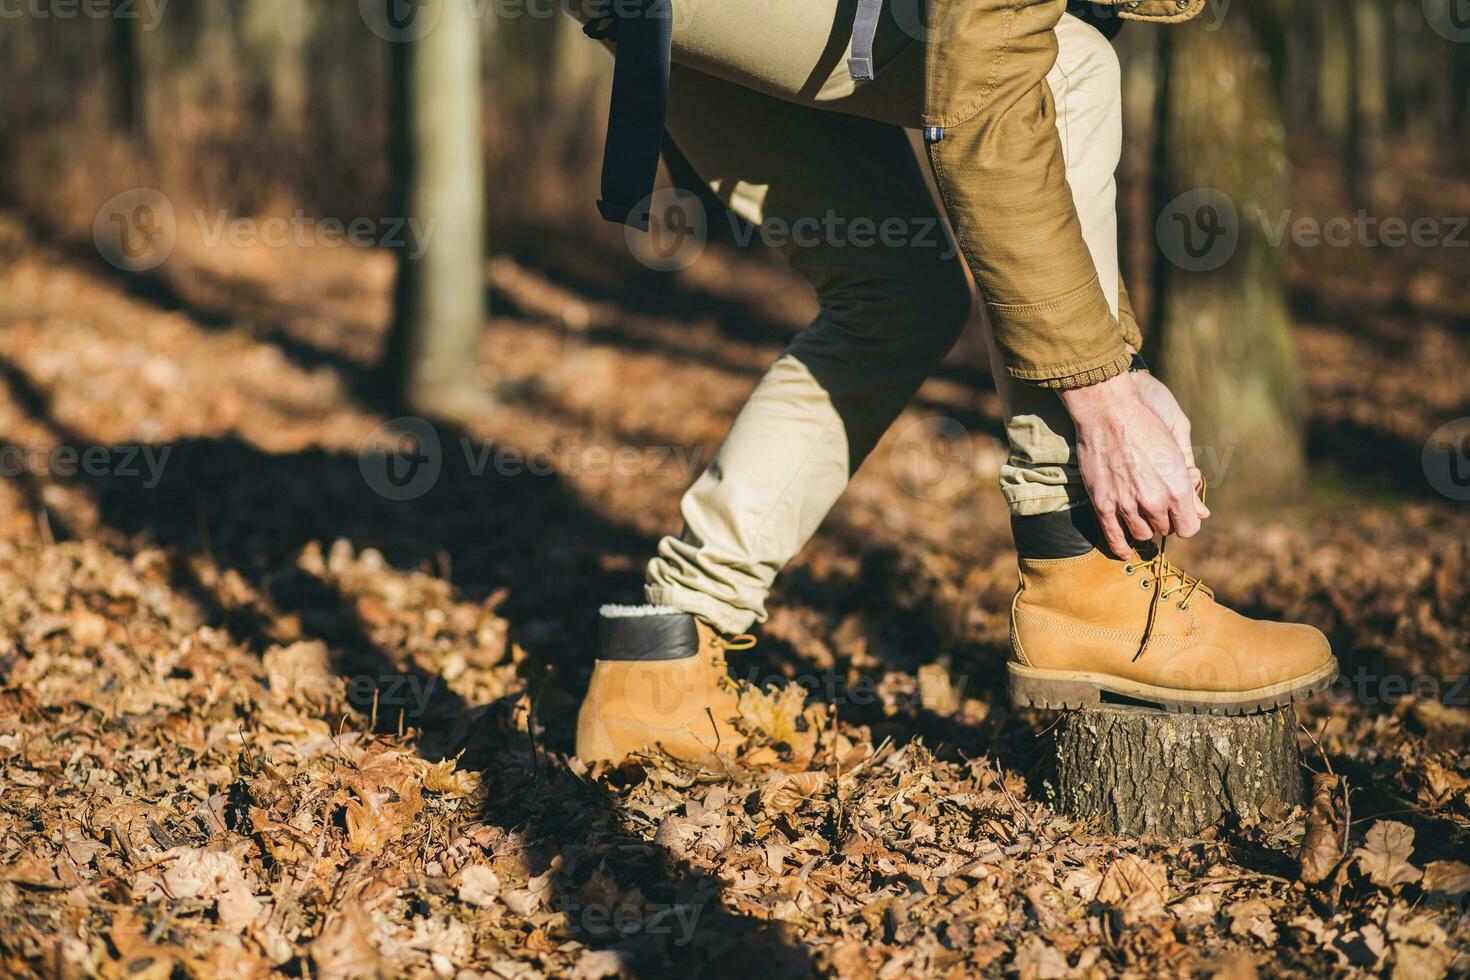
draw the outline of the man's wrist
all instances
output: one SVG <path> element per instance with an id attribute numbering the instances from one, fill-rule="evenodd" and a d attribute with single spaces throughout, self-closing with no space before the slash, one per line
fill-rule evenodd
<path id="1" fill-rule="evenodd" d="M 1108 416 L 1116 407 L 1140 400 L 1133 380 L 1121 374 L 1092 385 L 1064 390 L 1058 393 L 1064 406 L 1077 424 L 1082 425 L 1100 417 Z"/>

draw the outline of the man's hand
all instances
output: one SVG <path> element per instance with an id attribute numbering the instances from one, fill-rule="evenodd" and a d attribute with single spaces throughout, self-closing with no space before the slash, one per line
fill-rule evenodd
<path id="1" fill-rule="evenodd" d="M 1201 483 L 1201 474 L 1198 468 L 1191 442 L 1191 425 L 1170 389 L 1147 370 L 1129 372 L 1128 377 L 1132 378 L 1144 404 L 1158 416 L 1175 440 L 1185 458 L 1189 471 L 1191 486 L 1199 487 Z M 1207 510 L 1200 515 L 1202 519 L 1209 515 Z"/>
<path id="2" fill-rule="evenodd" d="M 1151 539 L 1155 533 L 1192 537 L 1208 511 L 1196 496 L 1192 457 L 1181 446 L 1181 437 L 1187 447 L 1187 420 L 1181 431 L 1176 420 L 1174 430 L 1140 393 L 1140 385 L 1127 373 L 1098 384 L 1062 392 L 1061 397 L 1076 425 L 1080 472 L 1110 549 L 1120 558 L 1127 558 L 1131 550 L 1128 535 L 1139 541 Z M 1183 416 L 1165 388 L 1162 397 L 1154 389 L 1149 398 L 1167 413 Z"/>

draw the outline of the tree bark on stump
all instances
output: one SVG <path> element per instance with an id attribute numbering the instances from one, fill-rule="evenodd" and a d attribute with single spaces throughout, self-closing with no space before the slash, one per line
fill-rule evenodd
<path id="1" fill-rule="evenodd" d="M 1065 713 L 1056 729 L 1055 790 L 1059 809 L 1074 817 L 1099 817 L 1106 832 L 1127 835 L 1151 834 L 1174 838 L 1194 835 L 1227 813 L 1253 816 L 1269 798 L 1300 804 L 1302 797 L 1301 763 L 1295 735 L 1296 715 L 1291 706 L 1257 714 L 1238 716 L 1176 714 L 1145 707 L 1106 705 Z"/>

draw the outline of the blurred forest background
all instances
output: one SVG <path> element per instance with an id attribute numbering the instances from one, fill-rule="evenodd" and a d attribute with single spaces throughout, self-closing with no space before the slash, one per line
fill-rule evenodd
<path id="1" fill-rule="evenodd" d="M 1124 30 L 1116 41 L 1125 73 L 1127 143 L 1120 179 L 1126 274 L 1161 371 L 1175 380 L 1205 444 L 1232 447 L 1255 460 L 1253 471 L 1232 473 L 1220 488 L 1245 503 L 1302 483 L 1306 455 L 1388 482 L 1415 478 L 1410 434 L 1311 427 L 1288 330 L 1291 319 L 1329 318 L 1346 327 L 1378 311 L 1421 311 L 1435 319 L 1463 323 L 1464 171 L 1470 122 L 1470 54 L 1459 0 L 1354 0 L 1338 9 L 1214 5 L 1187 31 Z M 0 50 L 10 84 L 1 103 L 0 194 L 36 228 L 61 241 L 87 242 L 98 207 L 117 191 L 146 186 L 168 197 L 186 239 L 219 214 L 250 220 L 300 213 L 307 222 L 400 216 L 412 200 L 407 108 L 432 106 L 439 145 L 458 145 L 420 185 L 473 206 L 437 209 L 440 219 L 483 208 L 487 252 L 623 289 L 643 289 L 620 230 L 595 221 L 593 209 L 612 59 L 549 1 L 469 0 L 448 25 L 417 44 L 393 44 L 377 4 L 178 0 L 154 8 L 131 0 L 95 0 L 88 15 L 8 16 Z M 381 339 L 376 359 L 409 406 L 429 411 L 424 391 L 470 380 L 477 340 L 463 322 L 478 240 L 460 226 L 436 252 L 461 295 L 436 353 L 440 367 L 415 380 L 405 324 Z M 1235 208 L 1240 254 L 1210 276 L 1182 268 L 1168 257 L 1166 220 L 1200 220 L 1198 195 L 1220 191 Z M 412 319 L 428 337 L 445 312 L 414 306 L 413 284 L 400 281 L 398 320 Z M 155 276 L 188 291 L 188 242 Z M 1382 222 L 1432 221 L 1426 242 L 1382 235 Z M 1361 219 L 1340 243 L 1320 233 L 1324 222 Z M 456 60 L 455 69 L 414 76 L 411 61 L 419 48 L 430 66 Z M 1110 6 L 1084 5 L 1103 25 L 1113 20 Z M 955 356 L 984 367 L 981 344 Z M 471 51 L 445 35 L 479 35 Z M 1316 221 L 1317 239 L 1302 236 L 1302 223 Z M 1182 194 L 1188 215 L 1169 215 Z M 749 260 L 771 263 L 757 245 Z M 479 119 L 479 142 L 467 131 Z"/>
<path id="2" fill-rule="evenodd" d="M 594 210 L 612 59 L 546 0 L 450 3 L 449 29 L 406 45 L 384 39 L 385 0 L 31 0 L 0 6 L 0 449 L 0 888 L 0 974 L 167 975 L 652 975 L 1153 975 L 1285 965 L 1303 974 L 1465 975 L 1470 809 L 1470 262 L 1470 9 L 1463 0 L 1216 3 L 1188 27 L 1127 26 L 1114 40 L 1124 71 L 1126 153 L 1119 173 L 1125 270 L 1153 360 L 1193 416 L 1217 517 L 1177 554 L 1237 609 L 1321 626 L 1345 672 L 1330 696 L 1301 707 L 1304 749 L 1352 784 L 1352 845 L 1371 849 L 1329 896 L 1293 887 L 1301 808 L 1178 844 L 1110 839 L 1052 813 L 1038 769 L 1047 720 L 1009 708 L 1001 688 L 1015 561 L 995 481 L 1005 438 L 982 339 L 971 330 L 873 455 L 819 537 L 781 580 L 758 648 L 732 667 L 743 678 L 787 685 L 764 709 L 782 765 L 710 778 L 652 759 L 596 780 L 566 754 L 595 643 L 597 603 L 633 599 L 657 537 L 678 529 L 677 502 L 766 366 L 815 310 L 806 288 L 773 253 L 717 239 L 687 269 L 653 271 Z M 105 244 L 116 195 L 173 213 L 161 261 L 132 263 Z M 328 246 L 320 235 L 331 219 L 391 234 L 398 215 L 442 217 L 437 250 Z M 437 444 L 442 472 L 417 494 L 394 495 L 364 462 L 407 439 Z M 1194 248 L 1224 220 L 1232 248 L 1216 263 Z M 632 909 L 629 929 L 588 924 L 586 908 Z M 215 233 L 294 221 L 283 241 Z M 693 910 L 697 938 L 666 929 L 670 911 Z M 99 466 L 64 464 L 56 449 L 101 450 Z M 773 794 L 789 776 L 812 792 Z"/>

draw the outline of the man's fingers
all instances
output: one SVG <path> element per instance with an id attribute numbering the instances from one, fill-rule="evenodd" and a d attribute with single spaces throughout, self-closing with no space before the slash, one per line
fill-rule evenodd
<path id="1" fill-rule="evenodd" d="M 1105 540 L 1111 552 L 1120 559 L 1128 558 L 1131 550 L 1127 537 L 1119 523 L 1115 512 L 1098 510 L 1098 515 L 1100 527 Z"/>
<path id="2" fill-rule="evenodd" d="M 1174 526 L 1172 514 L 1177 502 L 1182 499 L 1176 491 L 1164 491 L 1152 489 L 1140 497 L 1138 509 L 1141 515 L 1147 522 L 1150 538 L 1154 533 L 1163 534 L 1172 533 Z"/>
<path id="3" fill-rule="evenodd" d="M 1188 468 L 1197 475 L 1196 459 L 1192 445 L 1190 426 L 1186 422 L 1171 427 L 1171 433 L 1180 449 Z"/>
<path id="4" fill-rule="evenodd" d="M 1187 501 L 1170 511 L 1175 535 L 1185 538 L 1191 537 L 1199 531 L 1201 519 Z"/>
<path id="5" fill-rule="evenodd" d="M 1135 541 L 1146 541 L 1152 538 L 1156 529 L 1146 517 L 1138 512 L 1136 505 L 1126 505 L 1119 510 L 1124 522 L 1129 533 Z M 1120 556 L 1127 557 L 1127 548 Z M 1167 527 L 1167 512 L 1163 520 Z"/>
<path id="6" fill-rule="evenodd" d="M 1192 510 L 1201 522 L 1209 517 L 1211 513 L 1199 495 L 1199 488 L 1203 486 L 1203 479 L 1201 471 L 1192 462 L 1187 472 L 1191 487 L 1195 488 L 1192 493 L 1193 501 Z"/>

